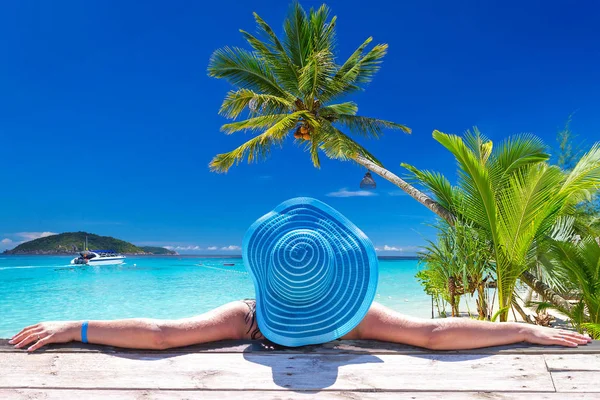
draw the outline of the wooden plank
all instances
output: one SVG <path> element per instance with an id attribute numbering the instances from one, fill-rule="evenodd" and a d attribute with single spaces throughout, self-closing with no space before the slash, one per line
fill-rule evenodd
<path id="1" fill-rule="evenodd" d="M 595 392 L 597 397 L 600 398 L 600 371 L 558 371 L 556 372 L 551 372 L 555 387 L 557 392 L 563 393 L 584 392 Z M 570 393 L 569 396 L 565 396 L 565 398 L 571 398 Z"/>
<path id="2" fill-rule="evenodd" d="M 548 355 L 544 356 L 549 371 L 553 372 L 556 371 L 600 371 L 600 355 L 590 354 L 570 354 L 568 355 Z M 598 379 L 600 380 L 600 374 Z"/>
<path id="3" fill-rule="evenodd" d="M 512 355 L 421 355 L 417 356 L 348 354 L 311 355 L 257 354 L 174 354 L 164 353 L 155 355 L 78 353 L 64 353 L 26 354 L 14 353 L 0 357 L 0 388 L 71 388 L 142 389 L 279 390 L 283 389 L 304 390 L 339 390 L 408 391 L 531 391 L 554 392 L 553 385 L 543 357 L 539 355 L 516 356 Z"/>
<path id="4" fill-rule="evenodd" d="M 436 351 L 400 344 L 367 340 L 338 340 L 320 345 L 291 348 L 282 347 L 266 341 L 222 341 L 167 350 L 168 352 L 181 354 L 202 352 L 219 353 L 245 353 L 249 352 L 295 354 L 367 353 L 372 354 L 600 354 L 600 341 L 594 341 L 587 345 L 574 348 L 555 346 L 548 346 L 534 345 L 522 343 L 505 346 L 500 346 L 469 350 L 441 351 Z M 109 346 L 87 345 L 77 342 L 57 345 L 51 345 L 46 348 L 45 352 L 78 352 L 85 353 L 89 352 L 118 353 L 160 353 L 160 351 L 126 349 L 122 349 Z M 6 339 L 0 339 L 0 353 L 7 353 L 22 352 L 7 343 Z"/>
<path id="5" fill-rule="evenodd" d="M 457 400 L 532 400 L 564 400 L 565 396 L 561 393 L 538 393 L 468 392 L 352 392 L 341 392 L 337 391 L 312 393 L 298 393 L 287 391 L 171 391 L 145 390 L 83 390 L 61 389 L 0 389 L 0 399 L 29 400 L 34 399 L 57 400 L 71 399 L 102 400 L 128 400 L 133 399 L 156 400 L 175 400 L 192 399 L 215 400 L 229 399 L 260 400 L 286 400 L 305 399 L 311 394 L 323 400 L 437 400 L 444 398 L 451 398 Z M 599 398 L 597 393 L 574 393 L 569 395 L 569 400 L 589 400 Z"/>
<path id="6" fill-rule="evenodd" d="M 88 390 L 56 389 L 0 389 L 0 398 L 19 400 L 42 399 L 51 400 L 78 399 L 103 400 L 101 399 L 118 400 L 140 399 L 149 400 L 164 400 L 201 399 L 212 400 L 231 399 L 260 400 L 264 399 L 283 400 L 305 399 L 310 395 L 326 400 L 438 400 L 444 398 L 449 398 L 457 400 L 532 400 L 565 400 L 564 394 L 558 393 L 521 392 L 517 393 L 493 392 L 359 392 L 343 391 L 299 393 L 287 391 L 194 391 L 122 390 Z M 573 393 L 569 395 L 569 400 L 585 400 L 598 399 L 598 393 Z"/>

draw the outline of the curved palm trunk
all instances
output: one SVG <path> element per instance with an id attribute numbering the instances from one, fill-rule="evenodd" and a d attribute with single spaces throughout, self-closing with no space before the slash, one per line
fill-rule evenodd
<path id="1" fill-rule="evenodd" d="M 386 169 L 359 155 L 354 158 L 355 161 L 370 170 L 399 187 L 416 200 L 423 205 L 448 222 L 452 227 L 454 224 L 454 215 L 447 210 L 438 203 L 425 194 L 396 175 Z"/>
<path id="2" fill-rule="evenodd" d="M 372 171 L 400 188 L 420 203 L 448 222 L 453 227 L 455 219 L 454 215 L 428 196 L 399 177 L 386 169 L 359 155 L 353 158 L 354 161 Z M 529 272 L 526 272 L 521 275 L 520 279 L 549 302 L 566 310 L 571 310 L 571 304 L 559 295 Z M 501 316 L 501 321 L 503 316 L 506 318 L 508 311 Z"/>
<path id="3" fill-rule="evenodd" d="M 572 307 L 571 303 L 570 303 L 562 297 L 556 293 L 547 285 L 538 279 L 534 275 L 527 271 L 520 276 L 521 280 L 529 286 L 535 291 L 539 294 L 547 301 L 568 312 L 570 312 Z"/>

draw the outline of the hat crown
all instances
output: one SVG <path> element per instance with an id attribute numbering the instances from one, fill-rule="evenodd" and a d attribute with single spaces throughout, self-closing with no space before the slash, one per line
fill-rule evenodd
<path id="1" fill-rule="evenodd" d="M 272 249 L 268 267 L 267 280 L 273 290 L 274 300 L 280 300 L 284 299 L 298 302 L 298 304 L 312 303 L 318 301 L 326 292 L 332 288 L 334 254 L 330 244 L 322 234 L 318 231 L 307 229 L 292 229 L 278 239 Z"/>

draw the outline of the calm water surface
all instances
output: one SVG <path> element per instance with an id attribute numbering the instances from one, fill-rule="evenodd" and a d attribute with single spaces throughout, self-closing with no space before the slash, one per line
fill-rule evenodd
<path id="1" fill-rule="evenodd" d="M 180 318 L 200 314 L 229 301 L 255 297 L 251 278 L 246 272 L 241 259 L 178 257 L 128 257 L 125 264 L 118 266 L 76 267 L 70 265 L 71 256 L 0 256 L 0 338 L 10 337 L 24 326 L 47 320 L 113 319 L 137 317 L 160 318 Z M 431 318 L 431 301 L 414 277 L 419 263 L 415 260 L 381 260 L 378 290 L 375 300 L 400 312 L 418 317 Z M 223 266 L 231 262 L 234 266 Z"/>

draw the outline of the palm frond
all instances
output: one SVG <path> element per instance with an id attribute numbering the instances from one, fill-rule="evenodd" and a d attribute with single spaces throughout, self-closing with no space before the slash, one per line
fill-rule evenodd
<path id="1" fill-rule="evenodd" d="M 344 76 L 343 80 L 346 82 L 361 84 L 369 83 L 377 72 L 379 71 L 380 65 L 384 57 L 387 54 L 388 44 L 377 44 L 370 51 L 361 58 L 354 68 L 351 68 Z"/>
<path id="2" fill-rule="evenodd" d="M 335 48 L 335 27 L 337 18 L 335 16 L 327 23 L 330 13 L 330 9 L 324 4 L 322 4 L 317 11 L 311 9 L 309 15 L 309 22 L 311 34 L 310 37 L 310 46 L 311 52 L 316 53 L 326 50 L 333 52 Z"/>
<path id="3" fill-rule="evenodd" d="M 319 94 L 332 89 L 332 83 L 329 78 L 336 68 L 333 55 L 328 49 L 326 49 L 315 53 L 311 53 L 307 58 L 305 65 L 300 71 L 298 82 L 299 91 L 303 94 L 303 96 L 309 104 L 309 108 L 312 108 L 313 101 L 318 98 Z"/>
<path id="4" fill-rule="evenodd" d="M 445 134 L 436 130 L 433 133 L 433 138 L 449 150 L 455 157 L 459 165 L 460 171 L 461 182 L 465 191 L 464 199 L 466 216 L 480 226 L 487 228 L 495 242 L 498 234 L 497 229 L 497 212 L 494 189 L 490 178 L 488 169 L 481 165 L 480 161 L 458 136 Z"/>
<path id="5" fill-rule="evenodd" d="M 571 241 L 574 239 L 575 235 L 576 218 L 570 215 L 560 215 L 556 220 L 549 234 L 548 235 L 550 239 L 557 241 Z"/>
<path id="6" fill-rule="evenodd" d="M 290 99 L 291 96 L 277 84 L 275 77 L 264 60 L 255 54 L 241 48 L 235 48 L 225 47 L 214 52 L 210 58 L 208 70 L 209 76 L 217 78 L 224 78 L 234 86 Z"/>
<path id="7" fill-rule="evenodd" d="M 433 193 L 437 202 L 441 204 L 445 208 L 449 210 L 455 210 L 458 208 L 460 201 L 460 193 L 457 188 L 453 187 L 450 182 L 445 176 L 438 172 L 425 170 L 420 170 L 413 166 L 402 162 L 401 166 L 409 170 L 413 175 L 417 182 L 423 185 Z"/>
<path id="8" fill-rule="evenodd" d="M 300 95 L 298 88 L 299 69 L 290 58 L 281 42 L 270 26 L 256 13 L 254 13 L 255 20 L 259 28 L 259 31 L 267 38 L 268 42 L 267 47 L 269 51 L 266 54 L 266 59 L 275 63 L 273 69 L 274 72 L 277 77 L 279 82 L 283 88 L 292 93 L 298 98 Z"/>
<path id="9" fill-rule="evenodd" d="M 596 340 L 600 340 L 600 323 L 582 323 L 581 326 L 590 336 L 591 338 Z"/>
<path id="10" fill-rule="evenodd" d="M 463 141 L 466 147 L 472 152 L 482 165 L 486 164 L 487 161 L 491 153 L 493 146 L 492 142 L 486 136 L 481 133 L 477 127 L 474 127 L 472 131 L 466 131 L 466 132 L 463 138 Z"/>
<path id="11" fill-rule="evenodd" d="M 296 1 L 292 6 L 289 14 L 284 23 L 284 30 L 285 34 L 283 42 L 285 48 L 288 55 L 294 64 L 299 68 L 303 68 L 306 63 L 306 59 L 309 53 L 309 46 L 311 31 L 309 23 L 304 9 Z"/>
<path id="12" fill-rule="evenodd" d="M 247 157 L 248 163 L 267 158 L 270 153 L 272 145 L 277 144 L 277 141 L 268 137 L 260 137 L 263 135 L 259 135 L 230 152 L 219 154 L 213 158 L 209 164 L 210 171 L 222 173 L 227 172 L 234 164 L 237 165 Z"/>
<path id="13" fill-rule="evenodd" d="M 366 84 L 370 82 L 379 69 L 382 61 L 387 52 L 388 44 L 379 44 L 375 46 L 365 55 L 361 55 L 366 45 L 371 41 L 370 37 L 346 62 L 333 77 L 331 90 L 321 96 L 322 101 L 326 102 L 334 98 L 346 95 L 361 88 L 360 84 Z"/>
<path id="14" fill-rule="evenodd" d="M 567 313 L 576 327 L 580 330 L 583 328 L 585 323 L 596 324 L 600 324 L 600 246 L 593 237 L 586 237 L 576 243 L 568 242 L 553 241 L 550 253 L 553 259 L 556 270 L 561 271 L 565 274 L 569 281 L 573 283 L 577 289 L 577 293 L 580 300 L 578 304 Z"/>
<path id="15" fill-rule="evenodd" d="M 552 206 L 553 199 L 553 193 L 562 180 L 562 175 L 559 169 L 549 167 L 543 164 L 526 167 L 512 174 L 510 181 L 500 189 L 497 197 L 499 209 L 499 238 L 508 255 L 511 262 L 522 267 L 520 272 L 517 267 L 514 272 L 518 277 L 527 267 L 524 258 L 534 238 L 540 235 L 546 235 L 551 226 L 546 226 L 544 230 L 540 229 L 549 215 L 560 209 L 560 205 L 556 208 Z"/>
<path id="16" fill-rule="evenodd" d="M 353 159 L 358 155 L 362 156 L 379 165 L 381 165 L 380 161 L 376 159 L 373 155 L 360 145 L 345 134 L 326 121 L 322 124 L 321 141 L 320 147 L 329 158 L 337 159 L 345 161 Z"/>
<path id="17" fill-rule="evenodd" d="M 343 78 L 351 69 L 355 67 L 360 60 L 363 53 L 367 46 L 372 42 L 373 38 L 369 37 L 354 51 L 339 69 L 335 75 L 334 79 L 338 79 L 343 80 Z"/>
<path id="18" fill-rule="evenodd" d="M 594 145 L 577 163 L 571 172 L 567 176 L 564 183 L 561 188 L 561 192 L 570 195 L 578 195 L 574 200 L 577 202 L 582 200 L 592 192 L 600 191 L 600 142 Z"/>
<path id="19" fill-rule="evenodd" d="M 265 133 L 270 133 L 280 132 L 283 127 L 289 127 L 286 129 L 291 129 L 300 122 L 314 129 L 318 129 L 320 122 L 313 114 L 305 110 L 301 110 L 288 114 L 269 114 L 251 118 L 241 121 L 225 124 L 221 128 L 225 133 L 230 134 L 239 131 L 249 130 L 250 131 L 254 131 L 268 128 Z"/>
<path id="20" fill-rule="evenodd" d="M 358 112 L 358 107 L 356 103 L 352 102 L 343 102 L 345 103 L 332 104 L 319 108 L 319 115 L 327 119 L 331 122 L 337 119 L 337 115 L 341 114 L 350 115 L 354 115 Z"/>
<path id="21" fill-rule="evenodd" d="M 245 109 L 249 109 L 250 115 L 263 114 L 280 114 L 284 112 L 293 112 L 294 104 L 285 98 L 273 95 L 257 93 L 248 89 L 240 89 L 236 91 L 230 91 L 225 98 L 219 111 L 220 114 L 228 118 L 233 119 L 237 118 Z"/>
<path id="22" fill-rule="evenodd" d="M 345 114 L 338 114 L 335 122 L 347 128 L 351 132 L 366 137 L 378 138 L 382 136 L 384 129 L 397 129 L 409 134 L 411 133 L 411 129 L 404 125 L 384 120 L 374 118 Z"/>
<path id="23" fill-rule="evenodd" d="M 548 160 L 547 148 L 544 144 L 541 139 L 533 135 L 527 134 L 510 136 L 502 142 L 500 144 L 494 152 L 494 157 L 492 158 L 491 169 L 493 178 L 497 185 L 501 185 L 504 179 L 508 178 L 513 172 L 521 168 Z"/>
<path id="24" fill-rule="evenodd" d="M 313 131 L 312 135 L 311 140 L 307 141 L 306 148 L 310 155 L 312 163 L 315 168 L 320 168 L 321 165 L 320 162 L 319 152 L 321 141 L 320 135 L 321 129 Z"/>
<path id="25" fill-rule="evenodd" d="M 240 121 L 238 121 L 222 125 L 221 130 L 222 131 L 227 134 L 231 134 L 240 131 L 257 131 L 266 129 L 289 117 L 291 114 L 266 114 Z M 295 114 L 296 122 L 299 116 Z"/>
<path id="26" fill-rule="evenodd" d="M 209 165 L 210 171 L 221 172 L 227 172 L 234 164 L 236 165 L 243 160 L 247 159 L 249 163 L 267 158 L 270 153 L 272 145 L 281 144 L 287 134 L 295 127 L 303 113 L 297 112 L 286 116 L 275 123 L 263 133 L 253 138 L 232 151 L 227 153 L 220 154 L 213 158 Z"/>

